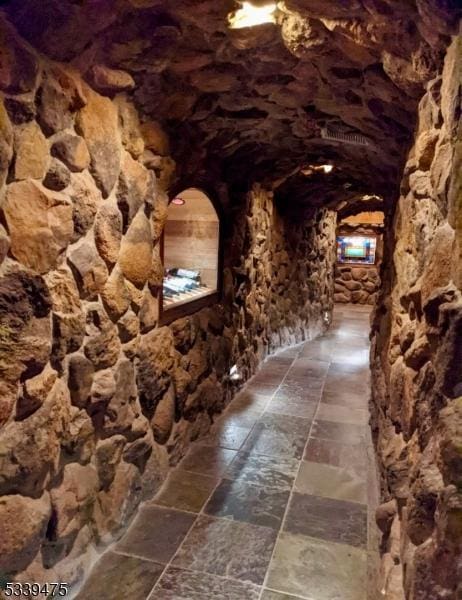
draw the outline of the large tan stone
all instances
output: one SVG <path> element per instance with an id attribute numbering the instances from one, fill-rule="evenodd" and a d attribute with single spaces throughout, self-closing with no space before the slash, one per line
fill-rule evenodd
<path id="1" fill-rule="evenodd" d="M 63 133 L 59 138 L 55 139 L 51 148 L 51 154 L 59 159 L 73 172 L 78 172 L 82 171 L 90 166 L 90 155 L 84 139 L 80 136 L 67 133 Z"/>
<path id="2" fill-rule="evenodd" d="M 93 507 L 99 485 L 97 473 L 94 467 L 89 464 L 84 466 L 77 463 L 70 463 L 64 467 L 61 481 L 58 487 L 51 489 L 50 497 L 54 515 L 53 526 L 48 532 L 48 537 L 54 544 L 54 553 L 59 553 L 65 549 L 70 549 L 77 534 L 83 527 L 91 522 Z"/>
<path id="3" fill-rule="evenodd" d="M 135 159 L 139 158 L 143 153 L 144 149 L 144 141 L 141 134 L 140 127 L 140 123 L 138 113 L 132 102 L 125 95 L 121 94 L 113 100 L 118 110 L 119 120 L 119 124 L 121 133 L 122 143 L 126 151 L 130 153 Z"/>
<path id="4" fill-rule="evenodd" d="M 101 409 L 97 418 L 98 424 L 102 431 L 105 437 L 121 434 L 131 441 L 144 436 L 148 427 L 148 423 L 141 414 L 141 408 L 137 400 L 137 392 L 134 367 L 132 362 L 128 359 L 124 357 L 119 360 L 113 369 L 114 391 L 108 402 Z"/>
<path id="5" fill-rule="evenodd" d="M 174 339 L 175 348 L 184 354 L 188 352 L 194 343 L 197 332 L 197 327 L 191 317 L 186 317 L 174 320 L 170 326 Z"/>
<path id="6" fill-rule="evenodd" d="M 117 264 L 113 269 L 101 293 L 101 296 L 108 313 L 114 320 L 118 320 L 129 308 L 131 299 L 130 294 L 125 284 L 124 278 Z"/>
<path id="7" fill-rule="evenodd" d="M 49 164 L 47 172 L 43 182 L 44 186 L 53 191 L 61 191 L 68 187 L 71 181 L 71 175 L 68 169 L 62 162 L 55 158 L 52 158 Z"/>
<path id="8" fill-rule="evenodd" d="M 205 342 L 201 341 L 197 342 L 187 355 L 181 358 L 181 366 L 188 371 L 194 381 L 198 381 L 210 368 L 210 350 Z"/>
<path id="9" fill-rule="evenodd" d="M 138 381 L 137 380 L 140 397 L 140 401 L 144 411 L 148 414 L 152 414 L 158 401 L 168 389 L 170 384 L 171 378 L 174 368 L 175 358 L 172 333 L 168 327 L 163 327 L 151 331 L 142 337 L 139 350 Z"/>
<path id="10" fill-rule="evenodd" d="M 38 375 L 29 379 L 24 383 L 22 392 L 19 397 L 16 404 L 16 420 L 22 420 L 29 416 L 39 408 L 40 408 L 50 392 L 59 374 L 48 364 L 43 371 Z"/>
<path id="11" fill-rule="evenodd" d="M 52 390 L 41 407 L 28 418 L 19 422 L 11 422 L 0 431 L 0 494 L 20 494 L 35 497 L 39 497 L 44 489 L 58 472 L 61 447 L 61 440 L 70 420 L 70 397 L 66 386 L 62 380 L 57 380 Z"/>
<path id="12" fill-rule="evenodd" d="M 110 367 L 115 364 L 118 358 L 120 350 L 120 342 L 116 326 L 111 321 L 100 304 L 96 303 L 87 305 L 87 337 L 84 346 L 84 351 L 85 355 L 93 364 L 96 369 L 104 369 Z"/>
<path id="13" fill-rule="evenodd" d="M 1 367 L 0 388 L 0 424 L 4 424 L 8 419 L 17 396 L 19 378 L 33 377 L 41 372 L 49 360 L 51 351 L 51 325 L 49 314 L 51 307 L 50 295 L 42 278 L 27 271 L 20 270 L 10 272 L 0 278 L 0 363 Z"/>
<path id="14" fill-rule="evenodd" d="M 138 211 L 147 198 L 151 184 L 151 174 L 142 164 L 132 158 L 132 156 L 126 151 L 123 156 L 122 164 L 117 192 L 117 196 L 118 204 L 123 216 L 125 230 L 131 222 Z"/>
<path id="15" fill-rule="evenodd" d="M 68 369 L 68 387 L 69 387 L 72 404 L 80 408 L 85 408 L 89 400 L 93 381 L 94 368 L 92 362 L 86 358 L 83 354 L 77 353 L 69 356 Z"/>
<path id="16" fill-rule="evenodd" d="M 47 141 L 40 128 L 33 120 L 32 122 L 16 127 L 14 133 L 15 160 L 14 165 L 14 175 L 16 180 L 33 179 L 42 179 L 46 173 L 50 159 Z"/>
<path id="17" fill-rule="evenodd" d="M 93 298 L 102 291 L 107 280 L 108 275 L 108 271 L 104 262 L 100 257 L 93 242 L 87 238 L 83 238 L 69 250 L 68 260 L 76 278 L 82 298 Z"/>
<path id="18" fill-rule="evenodd" d="M 38 552 L 46 533 L 48 522 L 51 516 L 51 507 L 48 493 L 44 493 L 39 499 L 28 498 L 20 495 L 11 495 L 0 498 L 0 571 L 5 574 L 23 571 L 30 564 Z"/>
<path id="19" fill-rule="evenodd" d="M 118 321 L 117 324 L 121 341 L 124 343 L 128 342 L 134 338 L 139 334 L 140 328 L 139 320 L 136 314 L 132 310 L 128 310 Z"/>
<path id="20" fill-rule="evenodd" d="M 81 237 L 92 227 L 98 207 L 102 204 L 102 200 L 101 193 L 96 186 L 92 177 L 87 171 L 82 173 L 77 173 L 72 176 L 72 186 L 70 190 L 70 194 L 73 205 L 73 210 L 74 232 L 73 241 L 77 241 Z"/>
<path id="21" fill-rule="evenodd" d="M 67 246 L 71 238 L 73 229 L 72 218 L 72 208 L 68 199 L 59 192 L 52 192 L 36 182 L 30 180 L 11 184 L 8 188 L 5 198 L 0 206 L 5 218 L 11 240 L 11 254 L 25 265 L 41 273 L 45 273 L 56 265 L 59 255 Z"/>
<path id="22" fill-rule="evenodd" d="M 444 484 L 442 476 L 437 466 L 434 462 L 434 455 L 433 444 L 429 444 L 417 463 L 412 468 L 411 478 L 410 497 L 407 504 L 406 527 L 406 532 L 413 544 L 418 545 L 422 543 L 432 535 L 435 526 L 434 517 L 438 499 L 444 488 Z"/>
<path id="23" fill-rule="evenodd" d="M 164 228 L 168 215 L 168 204 L 169 200 L 168 195 L 159 191 L 155 196 L 153 209 L 151 215 L 151 220 L 153 240 L 155 242 L 159 240 Z"/>
<path id="24" fill-rule="evenodd" d="M 111 401 L 116 391 L 116 382 L 114 374 L 112 370 L 108 368 L 108 369 L 99 370 L 94 375 L 91 388 L 91 413 L 95 415 L 95 411 L 105 410 L 107 406 Z"/>
<path id="25" fill-rule="evenodd" d="M 79 292 L 74 279 L 69 269 L 61 268 L 47 274 L 45 278 L 52 300 L 53 316 L 53 356 L 55 360 L 62 360 L 67 353 L 76 351 L 82 343 L 85 333 L 85 321 L 79 296 Z"/>
<path id="26" fill-rule="evenodd" d="M 423 273 L 421 286 L 422 300 L 423 305 L 435 289 L 446 286 L 450 281 L 454 266 L 455 244 L 455 233 L 453 228 L 447 222 L 436 229 L 433 239 L 426 251 L 427 260 L 427 264 Z"/>
<path id="27" fill-rule="evenodd" d="M 439 137 L 439 132 L 435 130 L 422 132 L 416 141 L 415 151 L 419 169 L 423 171 L 427 171 L 430 169 L 435 153 L 435 147 Z"/>
<path id="28" fill-rule="evenodd" d="M 159 317 L 159 298 L 152 295 L 149 289 L 145 289 L 143 296 L 143 301 L 138 315 L 139 319 L 141 333 L 146 333 L 153 328 L 157 324 Z"/>
<path id="29" fill-rule="evenodd" d="M 126 525 L 139 503 L 141 495 L 141 479 L 139 471 L 133 464 L 127 464 L 122 460 L 117 467 L 113 481 L 108 490 L 104 489 L 100 491 L 94 509 L 94 515 L 95 527 L 98 540 L 106 544 L 113 540 L 113 536 Z"/>
<path id="30" fill-rule="evenodd" d="M 169 438 L 173 426 L 175 415 L 175 391 L 173 385 L 170 385 L 169 389 L 159 401 L 156 407 L 153 419 L 150 421 L 153 429 L 154 438 L 158 443 L 162 444 L 166 443 Z"/>
<path id="31" fill-rule="evenodd" d="M 75 113 L 85 105 L 86 101 L 86 94 L 83 89 L 78 75 L 71 70 L 60 65 L 53 64 L 45 69 L 42 80 L 37 99 L 37 114 L 39 123 L 47 136 L 59 132 L 72 126 Z"/>
<path id="32" fill-rule="evenodd" d="M 141 209 L 136 215 L 129 227 L 128 231 L 122 240 L 121 245 L 118 263 L 123 274 L 130 282 L 137 286 L 142 287 L 148 279 L 151 271 L 152 259 L 152 240 L 150 224 L 149 220 Z"/>
<path id="33" fill-rule="evenodd" d="M 101 488 L 107 490 L 114 479 L 117 467 L 121 460 L 124 447 L 126 443 L 125 437 L 121 435 L 116 435 L 100 441 L 97 446 L 96 451 L 96 462 Z"/>
<path id="34" fill-rule="evenodd" d="M 109 95 L 124 91 L 133 89 L 135 86 L 135 82 L 133 78 L 128 72 L 118 69 L 113 69 L 101 64 L 93 65 L 86 75 L 87 79 L 94 89 L 103 94 L 107 94 Z"/>
<path id="35" fill-rule="evenodd" d="M 80 312 L 82 307 L 76 284 L 69 269 L 64 267 L 50 272 L 44 278 L 48 288 L 51 298 L 52 308 L 55 312 L 64 313 L 73 313 Z"/>
<path id="36" fill-rule="evenodd" d="M 121 213 L 115 204 L 109 203 L 105 203 L 100 208 L 96 216 L 94 232 L 96 246 L 101 257 L 108 263 L 112 265 L 116 263 L 119 253 L 120 245 L 122 237 L 122 228 L 123 222 Z"/>
<path id="37" fill-rule="evenodd" d="M 118 123 L 117 110 L 111 101 L 107 98 L 102 97 L 88 89 L 86 93 L 88 102 L 86 106 L 78 112 L 76 124 L 79 134 L 85 138 L 91 156 L 91 170 L 96 182 L 102 193 L 104 198 L 108 197 L 116 183 L 120 168 L 120 142 L 118 132 Z"/>

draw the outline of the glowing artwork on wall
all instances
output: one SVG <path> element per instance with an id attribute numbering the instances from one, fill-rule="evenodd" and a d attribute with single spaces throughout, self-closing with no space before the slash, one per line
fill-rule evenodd
<path id="1" fill-rule="evenodd" d="M 356 236 L 339 236 L 337 239 L 337 259 L 339 263 L 375 264 L 376 250 L 376 237 Z"/>

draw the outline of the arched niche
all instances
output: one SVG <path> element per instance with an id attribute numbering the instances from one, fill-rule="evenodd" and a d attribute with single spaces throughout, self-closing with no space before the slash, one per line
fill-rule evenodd
<path id="1" fill-rule="evenodd" d="M 164 271 L 161 318 L 163 324 L 185 315 L 190 314 L 219 299 L 221 263 L 220 222 L 219 215 L 211 199 L 199 188 L 189 188 L 171 198 L 168 208 L 168 214 L 163 233 L 162 248 Z"/>

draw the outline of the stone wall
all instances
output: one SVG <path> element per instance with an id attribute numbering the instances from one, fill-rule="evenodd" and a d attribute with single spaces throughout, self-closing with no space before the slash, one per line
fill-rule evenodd
<path id="1" fill-rule="evenodd" d="M 168 140 L 156 122 L 141 122 L 128 93 L 133 83 L 121 72 L 101 71 L 93 88 L 69 67 L 45 61 L 2 24 L 0 64 L 0 323 L 0 571 L 25 581 L 78 581 L 99 549 L 121 534 L 142 498 L 150 496 L 193 439 L 205 433 L 236 390 L 227 375 L 235 363 L 244 380 L 254 373 L 260 361 L 276 348 L 312 337 L 326 328 L 325 317 L 332 309 L 335 216 L 327 210 L 313 211 L 302 224 L 278 216 L 271 193 L 256 185 L 249 194 L 232 199 L 226 243 L 223 302 L 163 327 L 158 326 L 158 293 L 163 274 L 158 245 L 166 215 L 167 189 L 174 165 L 168 154 Z"/>
<path id="2" fill-rule="evenodd" d="M 374 304 L 380 284 L 379 272 L 378 267 L 374 265 L 368 266 L 344 264 L 335 264 L 335 293 L 334 298 L 335 302 L 343 303 Z"/>
<path id="3" fill-rule="evenodd" d="M 462 595 L 462 297 L 461 289 L 462 155 L 461 96 L 462 41 L 458 38 L 454 40 L 447 53 L 442 75 L 430 83 L 419 107 L 419 121 L 415 144 L 408 157 L 392 230 L 386 242 L 387 258 L 383 285 L 373 327 L 372 363 L 373 367 L 373 424 L 382 475 L 383 504 L 378 511 L 378 522 L 384 534 L 382 584 L 386 598 L 416 600 L 455 600 Z"/>

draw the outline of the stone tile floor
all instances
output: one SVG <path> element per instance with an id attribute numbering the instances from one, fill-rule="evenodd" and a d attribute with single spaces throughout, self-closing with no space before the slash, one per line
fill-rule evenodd
<path id="1" fill-rule="evenodd" d="M 320 338 L 283 351 L 265 361 L 261 369 L 234 400 L 206 438 L 196 442 L 153 500 L 145 503 L 124 537 L 101 557 L 78 596 L 79 600 L 294 600 L 372 600 L 375 596 L 377 534 L 373 517 L 378 495 L 373 451 L 368 424 L 369 373 L 368 364 L 369 308 L 338 304 L 330 331 Z"/>

